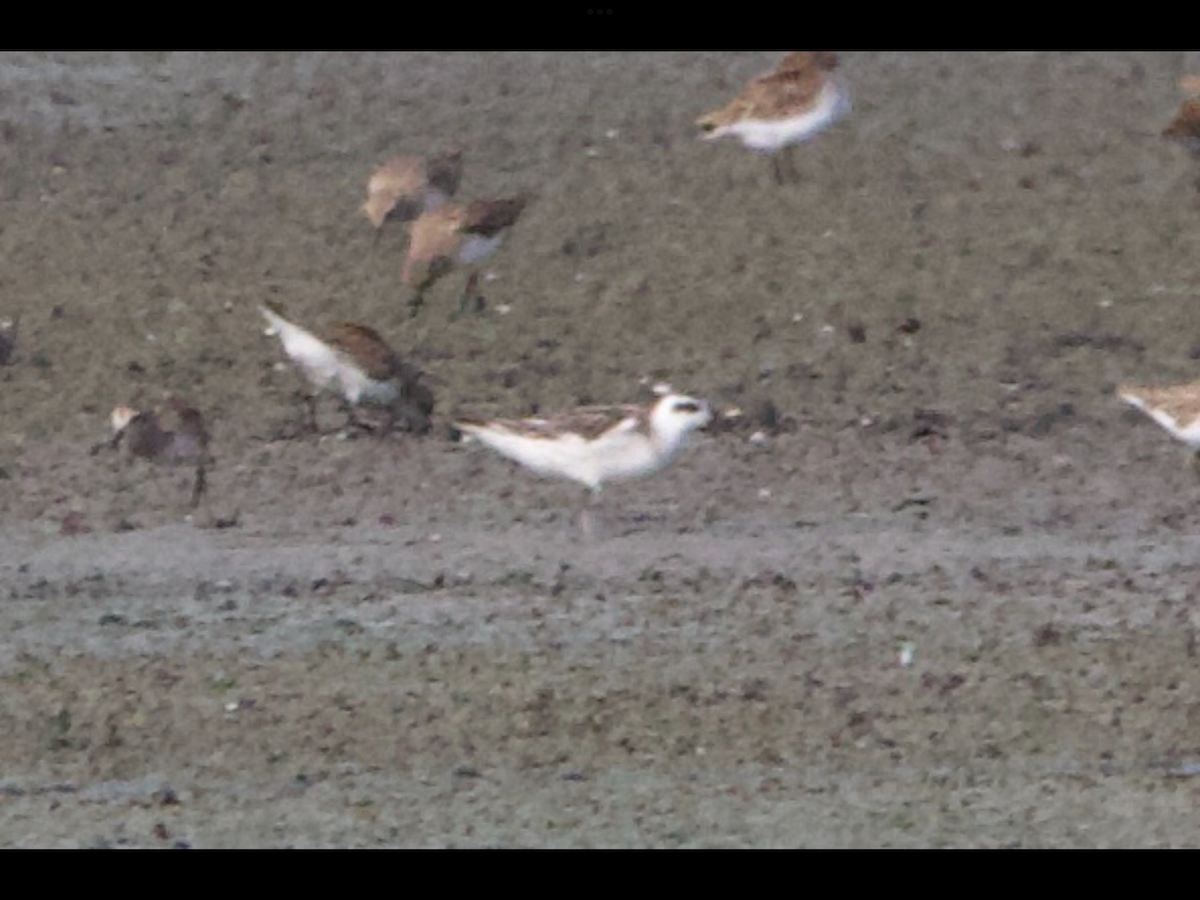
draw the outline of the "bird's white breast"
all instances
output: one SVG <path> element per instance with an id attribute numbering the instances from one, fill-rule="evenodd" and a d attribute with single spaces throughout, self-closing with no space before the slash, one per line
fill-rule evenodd
<path id="1" fill-rule="evenodd" d="M 342 364 L 337 353 L 330 347 L 303 329 L 293 327 L 281 330 L 281 338 L 285 352 L 317 387 L 328 387 L 338 376 L 342 368 Z"/>

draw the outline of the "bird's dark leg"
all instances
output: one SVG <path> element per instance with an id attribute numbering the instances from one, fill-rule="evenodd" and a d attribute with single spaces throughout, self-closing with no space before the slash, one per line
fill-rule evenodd
<path id="1" fill-rule="evenodd" d="M 117 432 L 110 440 L 93 445 L 90 449 L 90 455 L 94 456 L 103 450 L 117 451 L 125 435 L 126 429 Z"/>
<path id="2" fill-rule="evenodd" d="M 319 433 L 319 427 L 317 419 L 317 399 L 315 395 L 307 392 L 304 395 L 307 411 L 307 423 L 310 433 L 316 434 Z"/>
<path id="3" fill-rule="evenodd" d="M 409 398 L 402 394 L 400 398 L 388 406 L 387 414 L 382 433 L 390 433 L 398 428 L 407 434 L 420 435 L 425 433 L 428 429 L 428 419 L 417 405 Z"/>
<path id="4" fill-rule="evenodd" d="M 799 173 L 796 166 L 794 154 L 794 146 L 788 145 L 772 155 L 775 179 L 778 186 L 787 183 L 798 183 L 800 179 Z"/>
<path id="5" fill-rule="evenodd" d="M 190 503 L 193 509 L 197 507 L 201 499 L 205 494 L 207 490 L 206 462 L 201 460 L 196 467 Z"/>
<path id="6" fill-rule="evenodd" d="M 349 401 L 343 398 L 341 402 L 342 407 L 347 417 L 347 428 L 355 430 L 366 431 L 370 432 L 375 430 L 373 426 L 359 418 L 355 405 Z"/>
<path id="7" fill-rule="evenodd" d="M 418 288 L 410 297 L 408 305 L 410 318 L 415 318 L 424 306 L 424 291 Z"/>
<path id="8" fill-rule="evenodd" d="M 475 313 L 482 312 L 484 308 L 484 301 L 478 290 L 479 272 L 472 272 L 467 281 L 460 303 L 460 313 L 466 312 L 470 306 Z"/>

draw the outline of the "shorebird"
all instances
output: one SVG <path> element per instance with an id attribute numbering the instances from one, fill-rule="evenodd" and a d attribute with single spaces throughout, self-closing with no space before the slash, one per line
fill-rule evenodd
<path id="1" fill-rule="evenodd" d="M 838 120 L 850 109 L 849 91 L 832 73 L 837 64 L 836 54 L 829 52 L 796 51 L 787 54 L 774 71 L 755 77 L 740 95 L 724 107 L 698 119 L 703 139 L 713 140 L 729 135 L 736 136 L 750 149 L 771 154 L 777 183 L 798 179 L 791 150 L 795 144 L 806 140 Z"/>
<path id="2" fill-rule="evenodd" d="M 19 322 L 19 317 L 0 319 L 0 365 L 6 365 L 10 362 L 16 346 Z"/>
<path id="3" fill-rule="evenodd" d="M 387 411 L 386 431 L 398 422 L 404 430 L 419 434 L 428 433 L 434 402 L 432 391 L 422 383 L 420 371 L 400 359 L 376 331 L 366 326 L 348 322 L 335 323 L 321 337 L 287 319 L 280 304 L 268 301 L 259 308 L 270 325 L 266 333 L 279 336 L 286 354 L 314 390 L 305 393 L 311 430 L 317 431 L 316 394 L 327 390 L 341 398 L 352 425 L 368 427 L 357 418 L 355 408 L 365 405 L 381 407 Z"/>
<path id="4" fill-rule="evenodd" d="M 1119 398 L 1144 412 L 1176 438 L 1188 445 L 1195 453 L 1196 464 L 1200 467 L 1200 381 L 1166 386 L 1150 386 L 1120 385 L 1116 392 Z"/>
<path id="5" fill-rule="evenodd" d="M 709 402 L 670 391 L 647 405 L 589 406 L 554 415 L 509 419 L 461 419 L 453 425 L 459 432 L 482 443 L 537 474 L 565 478 L 587 487 L 594 503 L 605 483 L 650 475 L 670 463 L 682 449 L 690 433 L 712 421 L 712 411 Z M 581 519 L 585 532 L 592 531 L 586 504 Z"/>
<path id="6" fill-rule="evenodd" d="M 367 198 L 361 208 L 376 229 L 380 229 L 386 220 L 390 218 L 406 221 L 412 220 L 422 213 L 443 206 L 457 191 L 462 175 L 462 151 L 449 150 L 435 154 L 427 159 L 415 156 L 392 157 L 371 175 L 367 185 Z"/>
<path id="7" fill-rule="evenodd" d="M 402 271 L 402 280 L 416 290 L 413 307 L 421 305 L 425 291 L 457 265 L 472 269 L 460 302 L 460 313 L 475 301 L 477 310 L 481 307 L 476 290 L 478 275 L 474 268 L 498 249 L 509 229 L 515 224 L 531 197 L 523 195 L 513 198 L 476 200 L 466 204 L 446 204 L 421 214 L 410 226 L 411 240 Z"/>
<path id="8" fill-rule="evenodd" d="M 191 506 L 196 507 L 207 488 L 207 467 L 213 462 L 209 450 L 209 436 L 202 414 L 195 408 L 174 397 L 169 397 L 167 410 L 139 411 L 127 406 L 119 406 L 113 409 L 110 419 L 114 434 L 110 441 L 92 448 L 93 455 L 106 446 L 114 451 L 123 447 L 130 456 L 150 461 L 175 465 L 190 462 L 196 467 L 191 495 Z"/>
<path id="9" fill-rule="evenodd" d="M 1192 94 L 1185 99 L 1177 116 L 1162 132 L 1163 136 L 1180 142 L 1194 155 L 1200 156 L 1200 76 L 1191 76 L 1182 82 L 1185 92 Z"/>

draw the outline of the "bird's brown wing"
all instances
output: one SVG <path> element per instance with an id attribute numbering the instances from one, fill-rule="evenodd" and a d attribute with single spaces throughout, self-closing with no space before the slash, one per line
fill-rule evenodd
<path id="1" fill-rule="evenodd" d="M 460 229 L 463 233 L 491 237 L 513 225 L 518 219 L 530 199 L 527 195 L 512 198 L 496 199 L 484 199 L 473 201 L 466 206 Z"/>
<path id="2" fill-rule="evenodd" d="M 1165 137 L 1191 142 L 1200 141 L 1200 97 L 1194 97 L 1185 101 L 1178 115 L 1162 132 Z"/>
<path id="3" fill-rule="evenodd" d="M 482 420 L 476 419 L 462 419 L 459 423 L 479 427 L 500 429 L 525 437 L 550 440 L 560 437 L 565 433 L 576 434 L 588 440 L 597 438 L 631 417 L 635 420 L 635 427 L 644 427 L 646 412 L 642 407 L 630 405 L 585 407 L 562 413 L 515 419 Z"/>
<path id="4" fill-rule="evenodd" d="M 401 367 L 397 356 L 382 337 L 373 328 L 349 322 L 340 322 L 332 325 L 328 330 L 326 341 L 331 347 L 350 356 L 361 366 L 368 377 L 378 381 L 383 381 L 396 377 Z"/>
<path id="5" fill-rule="evenodd" d="M 745 114 L 747 118 L 764 119 L 777 118 L 797 113 L 814 105 L 824 83 L 824 74 L 815 64 L 799 69 L 786 69 L 754 80 L 747 89 Z"/>
<path id="6" fill-rule="evenodd" d="M 156 415 L 149 412 L 136 414 L 123 431 L 126 450 L 133 456 L 149 459 L 161 458 L 171 440 L 170 432 L 164 431 Z"/>
<path id="7" fill-rule="evenodd" d="M 770 119 L 786 117 L 808 108 L 815 103 L 824 83 L 824 72 L 836 68 L 836 55 L 828 52 L 796 51 L 786 55 L 774 71 L 755 77 L 749 82 L 745 90 L 724 107 L 698 119 L 696 123 L 706 129 L 713 129 L 749 119 Z"/>
<path id="8" fill-rule="evenodd" d="M 794 51 L 785 55 L 776 68 L 773 74 L 788 72 L 804 72 L 816 69 L 830 71 L 836 68 L 838 61 L 835 53 L 828 51 Z"/>

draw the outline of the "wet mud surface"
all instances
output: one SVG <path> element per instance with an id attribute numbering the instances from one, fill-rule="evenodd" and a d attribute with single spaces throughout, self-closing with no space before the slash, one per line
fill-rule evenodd
<path id="1" fill-rule="evenodd" d="M 0 316 L 20 319 L 14 347 L 0 374 L 0 844 L 7 846 L 1195 846 L 1200 744 L 1197 656 L 1200 484 L 1185 447 L 1112 396 L 1116 382 L 1193 380 L 1200 355 L 1195 313 L 1200 226 L 1197 162 L 1158 135 L 1179 106 L 1178 77 L 1200 69 L 1196 54 L 844 54 L 854 113 L 798 152 L 799 184 L 776 186 L 769 161 L 734 145 L 698 142 L 691 122 L 774 62 L 772 54 L 545 54 L 479 55 L 6 54 L 0 61 Z M 447 438 L 347 434 L 332 401 L 320 407 L 325 436 L 290 437 L 303 410 L 298 385 L 256 310 L 262 298 L 279 299 L 303 322 L 365 321 L 428 374 L 440 419 L 637 400 L 659 379 L 746 415 L 704 434 L 674 466 L 649 480 L 605 489 L 596 539 L 578 533 L 579 492 Z M 400 279 L 404 229 L 374 230 L 359 210 L 367 175 L 389 155 L 463 148 L 463 197 L 538 194 L 487 269 L 483 314 L 456 316 L 461 279 L 446 277 L 413 315 Z M 201 507 L 190 509 L 191 471 L 89 450 L 107 437 L 112 406 L 159 404 L 170 391 L 208 416 L 215 458 Z"/>

